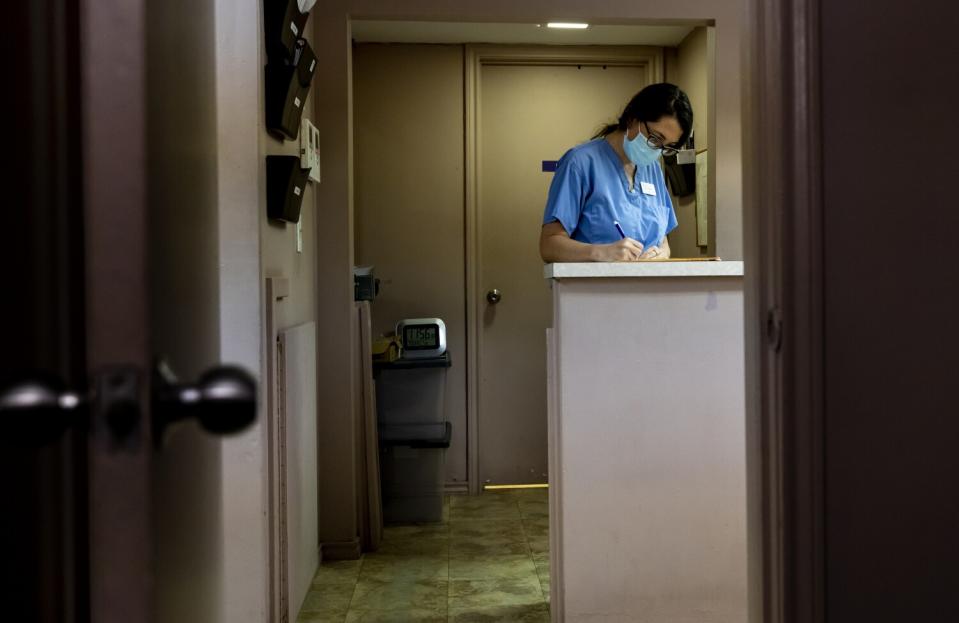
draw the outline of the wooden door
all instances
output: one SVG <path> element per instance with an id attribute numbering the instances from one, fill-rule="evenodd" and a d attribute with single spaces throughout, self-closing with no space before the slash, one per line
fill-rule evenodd
<path id="1" fill-rule="evenodd" d="M 80 58 L 81 156 L 84 265 L 84 305 L 86 321 L 86 376 L 97 396 L 90 410 L 88 465 L 90 612 L 92 621 L 152 621 L 155 608 L 152 598 L 152 549 L 153 511 L 151 499 L 150 369 L 147 264 L 147 229 L 145 1 L 91 0 L 80 3 Z M 139 410 L 140 418 L 133 422 L 133 411 Z"/>
<path id="2" fill-rule="evenodd" d="M 253 384 L 247 376 L 222 370 L 191 387 L 168 387 L 154 380 L 154 355 L 168 354 L 178 371 L 191 378 L 217 363 L 217 325 L 203 319 L 217 318 L 215 132 L 212 85 L 201 78 L 212 74 L 212 3 L 153 3 L 148 14 L 143 1 L 100 0 L 77 3 L 42 0 L 10 8 L 14 37 L 3 39 L 5 58 L 11 59 L 12 141 L 18 156 L 3 172 L 9 203 L 0 232 L 0 257 L 6 294 L 0 301 L 6 326 L 0 356 L 0 465 L 8 498 L 2 517 L 4 620 L 53 622 L 212 621 L 219 617 L 218 566 L 222 540 L 219 504 L 219 442 L 191 424 L 164 438 L 155 427 L 159 418 L 195 416 L 205 429 L 224 433 L 237 427 L 238 406 L 251 419 Z"/>
<path id="3" fill-rule="evenodd" d="M 3 301 L 10 347 L 2 349 L 5 386 L 22 379 L 50 379 L 49 389 L 77 391 L 60 396 L 79 405 L 74 409 L 5 413 L 9 427 L 5 444 L 17 448 L 2 453 L 4 478 L 16 483 L 11 511 L 3 513 L 14 529 L 2 531 L 11 542 L 8 577 L 17 578 L 5 615 L 20 621 L 151 621 L 152 613 L 150 474 L 152 453 L 148 398 L 148 326 L 146 288 L 146 181 L 144 143 L 144 51 L 143 2 L 116 1 L 72 3 L 48 0 L 14 8 L 14 50 L 4 50 L 18 68 L 9 95 L 17 112 L 10 125 L 19 154 L 6 187 L 12 189 L 12 226 L 2 228 L 3 267 L 9 292 L 19 292 Z M 43 439 L 29 438 L 41 428 L 47 428 Z M 63 427 L 50 423 L 62 414 Z"/>
<path id="4" fill-rule="evenodd" d="M 7 141 L 14 155 L 0 171 L 5 196 L 0 213 L 0 264 L 5 292 L 0 296 L 0 315 L 4 323 L 0 348 L 0 382 L 4 387 L 20 375 L 40 372 L 75 387 L 85 380 L 82 268 L 81 217 L 75 197 L 80 194 L 78 78 L 77 47 L 78 11 L 66 2 L 40 1 L 13 3 L 5 9 L 4 35 L 0 39 L 8 82 Z M 0 475 L 5 498 L 0 524 L 3 618 L 12 621 L 65 622 L 86 621 L 89 608 L 88 554 L 86 544 L 86 474 L 76 467 L 85 466 L 88 437 L 75 427 L 45 443 L 32 443 L 28 422 L 2 412 L 0 436 Z"/>
<path id="5" fill-rule="evenodd" d="M 629 99 L 651 80 L 649 66 L 605 66 L 585 63 L 580 65 L 483 64 L 480 75 L 478 126 L 478 268 L 477 317 L 479 322 L 478 411 L 478 465 L 480 484 L 542 483 L 547 479 L 546 362 L 545 330 L 551 323 L 550 296 L 537 246 L 551 173 L 543 171 L 543 161 L 557 161 L 569 147 L 588 140 L 602 125 L 616 119 Z M 497 289 L 502 299 L 492 304 L 486 295 Z"/>

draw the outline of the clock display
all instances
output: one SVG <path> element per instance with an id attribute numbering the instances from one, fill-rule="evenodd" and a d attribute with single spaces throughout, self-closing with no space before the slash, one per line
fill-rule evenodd
<path id="1" fill-rule="evenodd" d="M 447 348 L 446 326 L 441 318 L 410 318 L 400 321 L 396 326 L 396 334 L 402 341 L 403 352 L 401 358 L 409 360 L 421 360 L 442 358 Z"/>
<path id="2" fill-rule="evenodd" d="M 403 344 L 406 349 L 434 349 L 439 346 L 438 329 L 437 325 L 429 325 L 421 326 L 409 326 L 404 328 Z"/>

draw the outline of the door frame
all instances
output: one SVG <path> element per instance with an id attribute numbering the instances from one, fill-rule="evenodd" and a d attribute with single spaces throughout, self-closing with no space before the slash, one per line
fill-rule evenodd
<path id="1" fill-rule="evenodd" d="M 746 323 L 749 409 L 747 413 L 750 537 L 750 620 L 771 623 L 812 623 L 824 619 L 824 424 L 823 234 L 819 18 L 818 2 L 811 0 L 750 0 L 747 6 L 747 37 L 744 140 L 744 231 L 748 264 Z"/>
<path id="2" fill-rule="evenodd" d="M 482 280 L 479 253 L 481 230 L 479 211 L 481 173 L 479 167 L 481 148 L 480 138 L 481 122 L 480 100 L 481 94 L 481 70 L 484 65 L 565 66 L 585 65 L 594 66 L 646 66 L 650 68 L 652 82 L 662 81 L 664 74 L 664 55 L 662 47 L 646 46 L 522 46 L 471 44 L 465 46 L 464 61 L 464 110 L 465 233 L 467 356 L 466 396 L 467 400 L 467 469 L 469 493 L 475 495 L 483 489 L 479 476 L 479 363 L 482 359 L 481 329 L 482 301 L 477 289 Z"/>

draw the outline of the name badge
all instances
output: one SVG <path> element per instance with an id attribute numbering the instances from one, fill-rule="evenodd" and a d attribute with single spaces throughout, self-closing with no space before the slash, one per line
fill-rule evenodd
<path id="1" fill-rule="evenodd" d="M 656 190 L 655 186 L 651 183 L 647 182 L 641 182 L 640 184 L 642 193 L 651 196 L 656 196 Z"/>

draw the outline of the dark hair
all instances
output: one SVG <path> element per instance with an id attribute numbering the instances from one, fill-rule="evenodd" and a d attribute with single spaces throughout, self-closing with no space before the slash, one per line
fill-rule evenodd
<path id="1" fill-rule="evenodd" d="M 666 116 L 675 116 L 682 130 L 682 134 L 676 145 L 684 147 L 692 131 L 693 119 L 693 112 L 688 96 L 675 85 L 668 83 L 658 83 L 647 86 L 634 96 L 626 106 L 617 123 L 607 124 L 593 138 L 605 137 L 617 130 L 625 130 L 632 120 L 647 122 L 655 122 Z"/>

